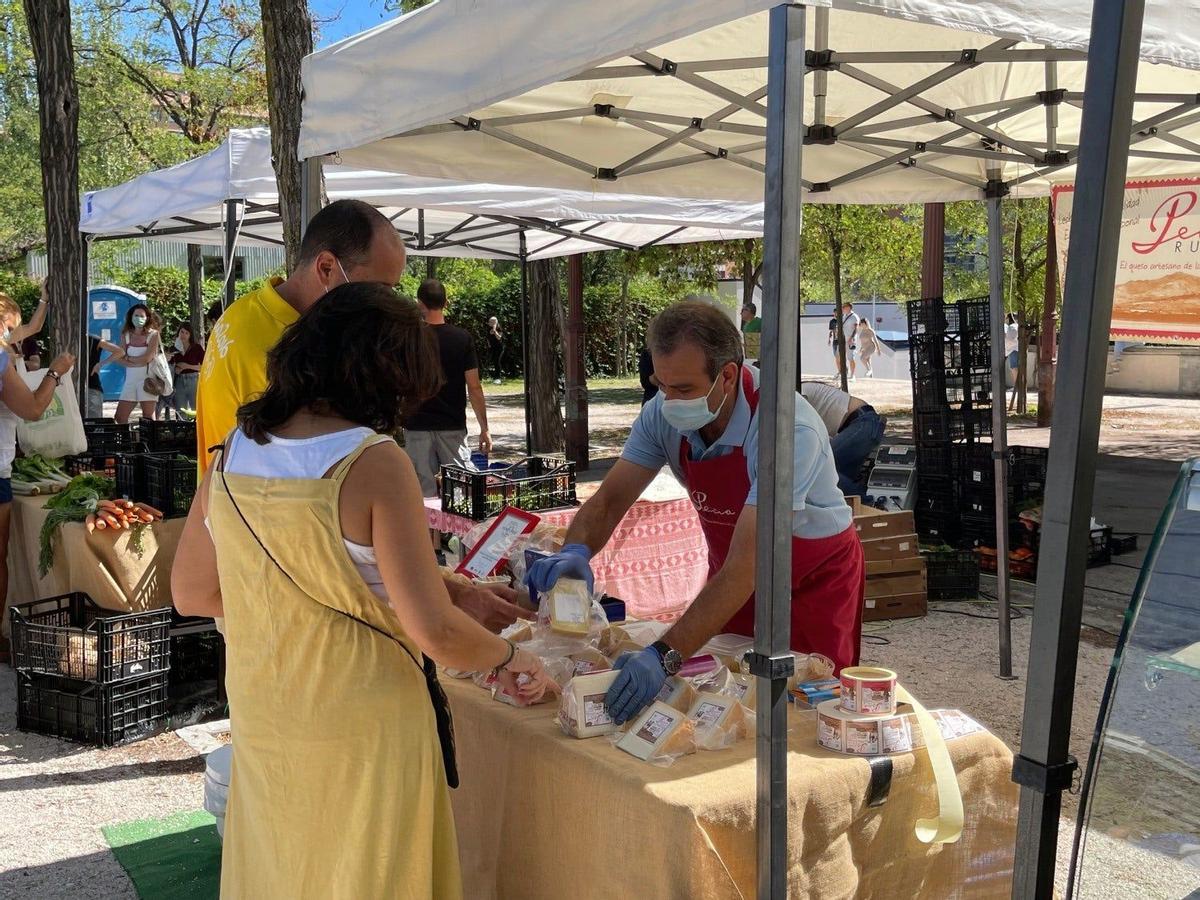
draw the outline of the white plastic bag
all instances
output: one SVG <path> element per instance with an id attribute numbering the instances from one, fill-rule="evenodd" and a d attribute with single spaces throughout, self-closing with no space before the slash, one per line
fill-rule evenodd
<path id="1" fill-rule="evenodd" d="M 164 354 L 160 351 L 149 363 L 147 369 L 147 378 L 158 378 L 164 385 L 159 397 L 170 397 L 174 392 L 173 378 L 170 366 Z"/>
<path id="2" fill-rule="evenodd" d="M 37 453 L 52 460 L 85 452 L 87 448 L 87 441 L 82 422 L 75 389 L 69 372 L 55 388 L 54 396 L 40 418 L 32 422 L 20 421 L 17 426 L 17 438 L 19 446 L 27 454 Z M 49 375 L 44 369 L 21 375 L 30 389 L 35 391 Z"/>

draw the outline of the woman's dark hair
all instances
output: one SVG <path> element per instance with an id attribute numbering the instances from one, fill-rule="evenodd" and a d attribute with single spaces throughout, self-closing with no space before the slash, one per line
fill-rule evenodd
<path id="1" fill-rule="evenodd" d="M 133 317 L 136 310 L 142 310 L 146 316 L 146 323 L 143 327 L 148 330 L 153 327 L 153 318 L 150 309 L 144 304 L 139 303 L 131 306 L 127 312 L 124 325 L 122 328 L 122 335 L 136 331 L 136 327 L 133 323 Z"/>
<path id="2" fill-rule="evenodd" d="M 287 329 L 267 357 L 268 388 L 259 398 L 242 406 L 237 415 L 242 431 L 261 445 L 268 441 L 268 436 L 306 406 L 320 413 L 338 416 L 381 433 L 395 433 L 404 415 L 435 394 L 443 382 L 437 346 L 414 301 L 398 296 L 389 285 L 371 282 L 352 282 L 334 288 Z"/>

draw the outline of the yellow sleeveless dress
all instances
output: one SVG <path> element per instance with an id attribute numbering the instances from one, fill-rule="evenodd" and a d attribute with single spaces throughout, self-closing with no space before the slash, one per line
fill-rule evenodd
<path id="1" fill-rule="evenodd" d="M 212 472 L 208 517 L 217 553 L 227 644 L 227 681 L 234 749 L 222 860 L 221 895 L 226 900 L 342 900 L 385 898 L 455 900 L 462 894 L 454 823 L 432 708 L 423 673 L 397 641 L 422 658 L 392 610 L 368 589 L 344 547 L 338 511 L 339 491 L 352 462 L 367 448 L 385 437 L 368 438 L 325 479 L 258 478 L 228 473 Z M 247 522 L 279 565 L 271 561 L 247 528 Z"/>

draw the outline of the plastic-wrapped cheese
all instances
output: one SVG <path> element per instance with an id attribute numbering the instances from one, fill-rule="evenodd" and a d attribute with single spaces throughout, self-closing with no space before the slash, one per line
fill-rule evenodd
<path id="1" fill-rule="evenodd" d="M 619 748 L 642 760 L 666 761 L 695 752 L 695 723 L 679 710 L 660 702 L 655 702 L 642 713 L 629 730 L 616 744 Z"/>
<path id="2" fill-rule="evenodd" d="M 586 583 L 578 579 L 560 578 L 549 593 L 547 599 L 549 605 L 550 625 L 553 630 L 560 633 L 575 635 L 584 635 L 588 633 L 592 602 Z"/>
<path id="3" fill-rule="evenodd" d="M 608 734 L 617 730 L 617 726 L 610 716 L 604 702 L 606 694 L 619 673 L 615 669 L 575 676 L 565 687 L 558 715 L 558 722 L 566 735 L 578 738 L 587 738 Z"/>
<path id="4" fill-rule="evenodd" d="M 597 650 L 589 647 L 577 653 L 570 654 L 570 658 L 574 665 L 574 676 L 609 669 L 612 665 L 610 660 Z"/>
<path id="5" fill-rule="evenodd" d="M 679 676 L 672 676 L 666 680 L 656 700 L 685 713 L 689 710 L 695 701 L 697 694 L 696 690 L 690 682 Z"/>

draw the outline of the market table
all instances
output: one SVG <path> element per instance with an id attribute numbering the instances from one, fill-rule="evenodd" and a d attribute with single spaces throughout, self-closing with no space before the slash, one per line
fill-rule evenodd
<path id="1" fill-rule="evenodd" d="M 139 611 L 171 606 L 170 569 L 186 519 L 180 518 L 159 521 L 147 526 L 142 532 L 140 553 L 130 546 L 132 531 L 97 531 L 89 535 L 83 523 L 65 523 L 54 541 L 54 563 L 44 578 L 38 574 L 39 532 L 49 512 L 44 507 L 46 496 L 18 496 L 12 502 L 10 539 L 8 550 L 9 574 L 9 604 L 18 604 L 77 591 L 86 592 L 102 608 L 125 611 Z M 5 612 L 3 628 L 7 634 L 8 616 Z"/>
<path id="2" fill-rule="evenodd" d="M 597 586 L 625 601 L 630 616 L 646 619 L 673 620 L 690 604 L 707 580 L 707 548 L 694 507 L 685 497 L 665 500 L 638 500 L 621 521 L 609 542 L 592 561 Z M 429 528 L 465 536 L 480 523 L 467 518 L 443 512 L 439 498 L 426 498 L 425 505 Z M 562 527 L 569 525 L 578 508 L 536 512 L 543 522 Z"/>
<path id="3" fill-rule="evenodd" d="M 471 682 L 443 678 L 454 712 L 461 787 L 452 792 L 466 896 L 475 899 L 559 900 L 562 896 L 708 900 L 755 897 L 755 768 L 753 739 L 719 752 L 698 752 L 662 769 L 617 750 L 605 737 L 582 740 L 565 737 L 554 720 L 556 703 L 521 710 L 498 702 Z M 1009 895 L 1015 836 L 1017 790 L 1011 779 L 1012 754 L 999 739 L 985 732 L 947 742 L 964 798 L 967 825 L 956 844 L 922 845 L 912 833 L 915 817 L 936 815 L 937 801 L 931 768 L 924 750 L 891 757 L 895 773 L 885 803 L 868 807 L 869 763 L 821 749 L 815 739 L 815 712 L 792 709 L 790 715 L 788 893 L 791 898 L 992 898 Z"/>

